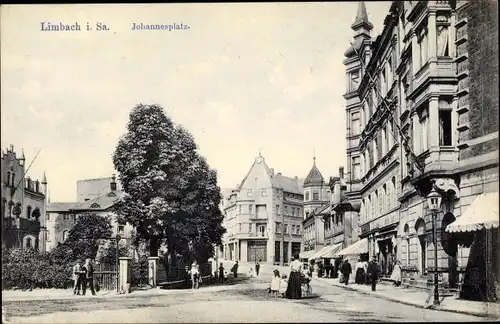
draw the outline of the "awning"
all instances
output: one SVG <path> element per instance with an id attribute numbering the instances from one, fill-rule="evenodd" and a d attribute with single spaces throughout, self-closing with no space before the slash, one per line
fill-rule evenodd
<path id="1" fill-rule="evenodd" d="M 353 255 L 357 255 L 365 253 L 368 253 L 368 247 L 369 247 L 367 238 L 364 238 L 360 240 L 351 245 L 337 253 L 336 256 Z"/>
<path id="2" fill-rule="evenodd" d="M 499 227 L 499 214 L 498 212 L 499 196 L 498 192 L 488 193 L 482 194 L 475 198 L 471 205 L 465 210 L 464 214 L 459 217 L 452 223 L 446 227 L 446 231 L 451 233 L 456 232 L 470 232 L 484 229 L 497 228 Z"/>
<path id="3" fill-rule="evenodd" d="M 312 260 L 321 258 L 321 255 L 325 253 L 326 251 L 327 253 L 327 251 L 330 246 L 326 246 L 322 248 L 316 252 L 316 253 L 309 257 L 309 259 L 313 259 Z"/>
<path id="4" fill-rule="evenodd" d="M 335 254 L 341 250 L 342 248 L 342 243 L 340 243 L 336 244 L 327 246 L 326 247 L 325 251 L 318 257 L 327 259 L 334 258 Z"/>
<path id="5" fill-rule="evenodd" d="M 299 258 L 302 259 L 309 259 L 309 257 L 316 253 L 316 250 L 310 250 L 308 251 L 304 251 L 299 254 Z"/>

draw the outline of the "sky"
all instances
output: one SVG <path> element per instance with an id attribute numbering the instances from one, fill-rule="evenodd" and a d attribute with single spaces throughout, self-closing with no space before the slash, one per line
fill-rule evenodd
<path id="1" fill-rule="evenodd" d="M 137 104 L 160 104 L 173 121 L 184 126 L 194 135 L 200 152 L 218 172 L 219 187 L 230 188 L 241 182 L 260 151 L 269 166 L 286 176 L 304 178 L 309 171 L 315 154 L 317 165 L 324 177 L 337 176 L 339 166 L 346 164 L 345 115 L 345 70 L 341 60 L 354 34 L 350 27 L 356 16 L 358 2 L 311 3 L 157 4 L 129 5 L 32 5 L 2 6 L 0 13 L 1 69 L 1 146 L 3 151 L 12 144 L 19 155 L 23 148 L 28 165 L 40 150 L 28 173 L 33 178 L 41 178 L 46 171 L 51 201 L 75 201 L 77 180 L 110 176 L 115 173 L 111 157 L 119 139 L 125 132 L 130 111 Z M 391 2 L 366 2 L 369 19 L 375 26 L 372 35 L 379 34 Z M 171 31 L 131 31 L 133 22 L 147 24 L 186 24 L 190 29 Z M 54 24 L 79 22 L 82 32 L 41 32 L 41 21 Z M 110 31 L 95 31 L 96 22 L 104 23 Z M 88 21 L 93 31 L 84 30 Z"/>

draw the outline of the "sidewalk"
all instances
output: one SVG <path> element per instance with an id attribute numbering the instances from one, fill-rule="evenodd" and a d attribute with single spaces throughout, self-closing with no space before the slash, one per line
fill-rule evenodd
<path id="1" fill-rule="evenodd" d="M 335 286 L 373 296 L 400 303 L 418 307 L 425 307 L 425 303 L 429 296 L 429 291 L 409 288 L 396 287 L 391 285 L 381 284 L 377 284 L 377 290 L 373 292 L 370 285 L 359 285 L 350 281 L 348 285 L 340 284 L 337 279 L 315 278 L 324 283 L 329 283 Z M 500 303 L 479 302 L 473 301 L 461 300 L 454 296 L 449 296 L 442 299 L 440 305 L 435 308 L 436 310 L 452 312 L 478 316 L 500 318 Z"/>

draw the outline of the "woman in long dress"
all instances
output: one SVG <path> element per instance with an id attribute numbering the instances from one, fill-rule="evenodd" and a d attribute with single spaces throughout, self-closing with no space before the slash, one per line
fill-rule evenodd
<path id="1" fill-rule="evenodd" d="M 397 288 L 398 287 L 401 285 L 402 277 L 401 265 L 399 260 L 398 260 L 395 265 L 392 272 L 391 278 L 394 282 L 394 284 Z"/>
<path id="2" fill-rule="evenodd" d="M 290 269 L 291 269 L 288 281 L 288 284 L 285 296 L 289 299 L 301 299 L 301 275 L 303 267 L 303 263 L 299 259 L 299 254 L 297 253 L 293 255 L 293 260 L 290 265 Z"/>

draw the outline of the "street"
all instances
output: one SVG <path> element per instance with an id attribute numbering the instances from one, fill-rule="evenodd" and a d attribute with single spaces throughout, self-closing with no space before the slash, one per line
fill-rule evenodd
<path id="1" fill-rule="evenodd" d="M 240 281 L 233 285 L 202 287 L 197 291 L 181 290 L 161 291 L 161 295 L 143 296 L 131 296 L 123 298 L 84 297 L 80 299 L 25 301 L 11 301 L 3 302 L 3 307 L 8 317 L 9 322 L 22 323 L 108 323 L 210 322 L 300 322 L 378 322 L 421 321 L 426 322 L 475 321 L 480 322 L 488 319 L 480 317 L 423 309 L 396 303 L 336 287 L 313 279 L 312 285 L 314 297 L 297 301 L 269 296 L 265 290 L 272 275 L 266 271 L 256 278 L 249 278 L 242 275 Z"/>

